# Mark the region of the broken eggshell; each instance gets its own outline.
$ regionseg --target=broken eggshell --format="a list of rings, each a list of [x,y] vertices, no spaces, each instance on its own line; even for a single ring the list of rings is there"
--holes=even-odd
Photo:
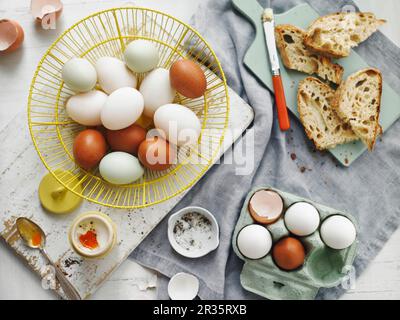
[[[193,275],[181,272],[174,275],[170,280],[168,284],[168,294],[171,300],[193,300],[197,296],[199,289],[199,282],[198,278]]]
[[[6,19],[2,19],[0,22],[0,53],[8,53],[14,51],[20,47],[24,39],[24,32],[21,26],[17,21]]]
[[[167,233],[170,244],[175,251],[181,255],[190,258],[199,258],[206,255],[211,252],[217,249],[219,245],[219,226],[217,221],[213,214],[204,208],[200,207],[192,206],[184,208],[175,213],[171,215],[168,221],[168,229]],[[192,213],[197,214],[207,219],[211,224],[210,232],[209,236],[206,241],[202,243],[201,248],[185,248],[180,245],[175,238],[174,233],[175,226],[178,220],[188,213]],[[203,229],[201,232],[195,232],[193,235],[194,240],[201,241],[202,239],[204,240],[205,233]]]
[[[32,15],[36,20],[40,22],[48,16],[54,14],[55,14],[55,18],[58,19],[59,18],[61,14],[63,9],[63,5],[61,1],[59,0],[32,0],[31,3],[31,11]]]

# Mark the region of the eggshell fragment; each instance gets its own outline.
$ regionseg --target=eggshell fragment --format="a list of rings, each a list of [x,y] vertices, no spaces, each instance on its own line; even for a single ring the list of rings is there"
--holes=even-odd
[[[140,73],[147,72],[155,68],[159,61],[159,53],[155,45],[151,41],[139,39],[131,42],[127,47],[124,54],[125,61],[127,65],[132,71]]]
[[[21,26],[17,21],[6,19],[2,19],[0,22],[0,53],[8,53],[14,51],[20,47],[24,39],[24,32]]]
[[[275,262],[281,269],[288,270],[294,270],[298,268],[304,264],[305,256],[305,249],[302,243],[298,239],[291,237],[285,237],[278,241],[274,246],[272,252],[273,258]]]
[[[42,21],[46,17],[54,13],[57,20],[60,16],[62,12],[63,8],[63,3],[59,0],[32,0],[31,3],[31,13],[33,17],[39,21]]]
[[[124,87],[116,90],[108,97],[106,102],[102,110],[101,115],[101,119],[104,126],[105,127],[110,130],[118,130],[123,129],[129,126],[135,122],[141,115],[143,111],[144,106],[144,102],[143,97],[140,92],[133,88],[128,87]]]

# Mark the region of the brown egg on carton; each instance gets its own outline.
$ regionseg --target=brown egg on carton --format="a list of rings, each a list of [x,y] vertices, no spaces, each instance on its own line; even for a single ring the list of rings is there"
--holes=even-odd
[[[266,186],[253,189],[248,195],[245,201],[233,235],[232,242],[233,248],[238,257],[245,262],[240,277],[242,286],[247,290],[270,299],[314,299],[320,287],[334,287],[340,283],[355,259],[357,246],[356,233],[357,224],[354,218],[350,214],[322,205],[310,200]],[[254,198],[261,202],[256,193],[261,192],[262,196],[266,190],[270,192],[270,196],[275,193],[280,196],[283,202],[283,210],[278,219],[268,223],[260,222],[260,219],[254,219]],[[296,212],[300,218],[297,223],[293,217]],[[279,205],[277,201],[272,208],[279,209]],[[242,242],[246,233],[248,237],[247,242]],[[321,236],[321,228],[326,237]],[[307,234],[302,236],[298,234]]]
[[[127,65],[122,61],[113,57],[102,57],[96,60],[94,67],[92,62],[84,58],[73,57],[63,65],[61,75],[66,87],[77,93],[69,97],[65,105],[68,116],[76,122],[82,125],[95,128],[82,131],[75,137],[73,151],[75,162],[82,168],[89,171],[99,166],[99,172],[103,179],[113,184],[128,184],[142,177],[146,168],[152,171],[165,171],[178,162],[178,147],[198,143],[202,125],[196,113],[186,106],[173,103],[176,93],[171,83],[173,77],[177,87],[187,95],[196,94],[203,94],[207,86],[206,76],[198,64],[190,60],[182,59],[174,63],[175,68],[170,80],[170,70],[160,68],[149,71],[157,66],[159,53],[151,41],[132,41],[124,52]],[[138,82],[137,75],[128,69],[135,69],[146,64],[149,72],[139,85],[139,90],[136,89]],[[132,170],[125,171],[124,166],[115,164],[117,162],[129,166]],[[152,58],[147,55],[149,50],[156,54]],[[184,81],[189,83],[190,87],[180,86]],[[153,127],[160,137],[153,137]],[[129,61],[135,64],[129,66]]]

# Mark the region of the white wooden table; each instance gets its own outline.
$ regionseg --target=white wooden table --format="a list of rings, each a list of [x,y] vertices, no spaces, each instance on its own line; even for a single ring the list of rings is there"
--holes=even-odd
[[[45,31],[35,26],[29,13],[29,6],[30,0],[22,0],[14,1],[0,0],[0,18],[13,18],[21,22],[25,30],[27,38],[24,49],[15,53],[9,64],[2,63],[0,56],[0,130],[7,126],[21,109],[25,109],[28,89],[33,72],[40,58],[50,44],[62,30],[66,28],[61,19],[56,30]],[[358,279],[355,290],[348,292],[342,299],[400,299],[400,230],[398,230],[362,276]],[[0,242],[0,299],[52,299],[57,298],[53,293],[42,289],[38,277],[25,266],[13,252]],[[96,293],[92,299],[151,299],[155,297],[156,291],[156,277],[154,273],[139,266],[132,261],[127,260]],[[65,5],[64,14],[73,14],[83,18],[87,13],[114,6],[130,4],[155,8],[172,14],[183,20],[187,21],[196,9],[201,0],[135,0],[131,1],[89,0],[63,0]],[[381,29],[395,43],[400,46],[400,23],[396,14],[400,11],[400,0],[386,0],[384,7],[380,0],[356,0],[362,10],[369,10],[391,22]]]

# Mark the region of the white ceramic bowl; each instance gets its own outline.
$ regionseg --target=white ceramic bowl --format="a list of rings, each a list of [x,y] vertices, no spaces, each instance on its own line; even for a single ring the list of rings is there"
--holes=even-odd
[[[174,250],[178,253],[186,257],[191,258],[198,258],[204,256],[218,247],[219,243],[219,228],[218,223],[214,216],[207,210],[200,207],[190,206],[180,210],[174,214],[171,215],[168,221],[168,238],[171,245]],[[204,234],[195,233],[197,232],[192,233],[194,241],[199,241],[203,240],[201,247],[195,246],[188,248],[183,247],[177,242],[176,237],[174,233],[174,228],[177,222],[181,217],[190,212],[197,213],[207,218],[211,223],[210,240],[208,237],[204,237]]]

